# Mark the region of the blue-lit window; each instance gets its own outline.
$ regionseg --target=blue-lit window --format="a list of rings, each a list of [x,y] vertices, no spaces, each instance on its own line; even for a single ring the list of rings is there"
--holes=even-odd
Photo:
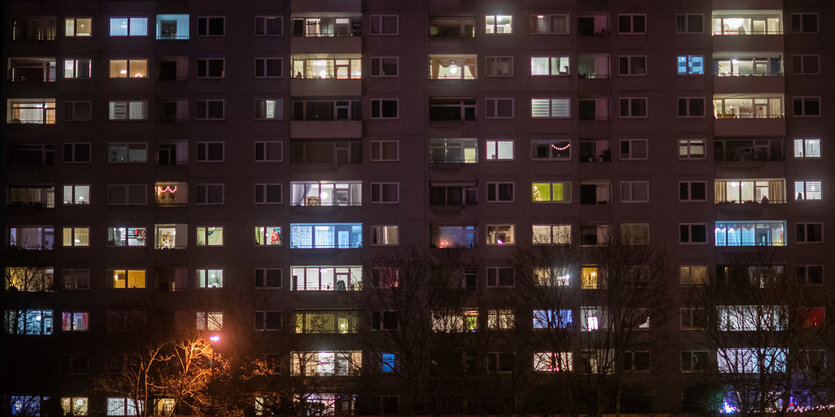
[[[572,323],[572,314],[571,310],[533,310],[533,329],[545,329],[568,328]]]
[[[678,56],[677,61],[678,74],[683,75],[687,74],[692,75],[704,75],[704,56]]]
[[[397,365],[397,359],[395,353],[382,353],[381,358],[380,369],[382,373],[392,373],[396,371]]]
[[[786,221],[734,221],[716,222],[715,231],[715,238],[716,246],[785,246],[786,238],[785,233],[786,225]]]
[[[115,17],[110,19],[110,36],[148,36],[148,19],[145,17]]]
[[[314,224],[291,224],[291,248],[358,248],[362,246],[362,223],[316,223]]]
[[[165,14],[156,16],[156,39],[169,39],[184,40],[189,39],[189,14]]]
[[[53,310],[28,309],[30,310],[5,310],[5,334],[31,335],[49,335],[53,334]]]

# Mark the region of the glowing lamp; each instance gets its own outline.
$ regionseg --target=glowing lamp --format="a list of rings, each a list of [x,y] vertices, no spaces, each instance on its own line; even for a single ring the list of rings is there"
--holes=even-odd
[[[212,343],[216,343],[220,341],[220,336],[218,335],[211,335],[209,338],[209,339]]]

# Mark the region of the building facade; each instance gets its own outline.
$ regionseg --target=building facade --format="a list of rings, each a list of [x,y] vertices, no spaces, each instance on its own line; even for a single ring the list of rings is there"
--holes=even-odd
[[[699,310],[687,304],[688,293],[740,274],[755,280],[754,263],[739,260],[747,254],[767,251],[769,270],[805,289],[813,328],[823,327],[832,248],[824,239],[825,224],[832,222],[832,125],[826,117],[835,92],[830,78],[833,6],[822,0],[637,1],[461,0],[114,1],[110,0],[45,1],[9,0],[5,6],[6,119],[2,129],[2,179],[5,190],[4,401],[13,415],[25,403],[59,399],[65,413],[73,403],[90,415],[132,415],[130,400],[95,392],[94,381],[131,333],[195,331],[222,335],[221,354],[244,349],[278,361],[281,375],[309,376],[319,382],[312,398],[331,413],[388,413],[445,408],[451,412],[553,412],[528,389],[560,373],[625,375],[630,406],[636,411],[675,412],[694,410],[693,387],[709,386],[707,374],[762,372],[731,371],[722,350],[700,339]],[[548,246],[583,254],[614,237],[621,243],[664,251],[668,320],[650,330],[666,342],[617,353],[617,359],[598,359],[597,349],[509,346],[501,330],[592,332],[602,326],[586,307],[557,308],[525,304],[519,253]],[[413,388],[399,375],[405,366],[396,346],[380,347],[377,334],[404,328],[403,312],[369,307],[370,296],[417,275],[390,265],[394,252],[405,269],[421,256],[461,261],[453,314],[442,313],[437,303],[421,318],[429,327],[421,373],[449,394],[433,408],[405,393]],[[598,291],[596,261],[557,264],[555,285],[588,293]],[[782,342],[751,347],[740,341],[727,349],[793,349]],[[725,319],[724,333],[766,330],[729,324],[739,311]],[[467,374],[479,375],[478,390],[461,389]],[[249,413],[266,413],[256,400]],[[791,302],[770,305],[787,311]]]

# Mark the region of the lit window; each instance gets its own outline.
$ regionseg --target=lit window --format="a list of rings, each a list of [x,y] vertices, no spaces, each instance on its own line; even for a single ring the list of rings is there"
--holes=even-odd
[[[184,182],[156,182],[154,187],[155,199],[157,206],[181,206],[188,203],[188,184]]]
[[[134,400],[129,397],[107,397],[107,416],[138,416],[138,409],[144,409],[142,400]]]
[[[63,413],[63,415],[80,416],[88,416],[88,397],[62,397],[60,401]]]
[[[110,36],[148,36],[148,18],[144,17],[123,17],[121,18],[110,18]]]
[[[624,245],[649,245],[649,224],[643,223],[625,223],[621,225],[621,243]]]
[[[497,310],[487,310],[487,324],[489,330],[511,330],[515,328],[515,314],[513,309],[499,309]]]
[[[210,226],[206,227],[196,227],[196,246],[223,246],[223,227]]]
[[[560,286],[564,287],[570,285],[571,277],[570,269],[565,267],[552,267],[548,268],[540,267],[535,267],[533,270],[534,283],[538,286],[545,287],[555,287]]]
[[[279,99],[255,99],[255,120],[283,120],[283,100]]]
[[[560,160],[567,161],[571,159],[571,146],[569,140],[532,140],[532,153],[531,158],[534,160]]]
[[[487,161],[504,160],[514,160],[513,144],[514,144],[513,140],[486,140],[485,145],[486,153],[485,157]]]
[[[290,248],[299,249],[345,249],[362,247],[362,223],[294,223],[290,225]]]
[[[255,226],[255,242],[256,246],[279,246],[282,244],[281,235],[281,226]]]
[[[111,288],[118,289],[141,289],[146,287],[146,270],[135,270],[117,269],[117,270],[108,270],[108,276],[112,277]]]
[[[430,163],[463,163],[468,164],[477,162],[477,139],[473,138],[429,138],[429,156]]]
[[[20,123],[23,124],[55,124],[55,115],[56,103],[55,99],[27,99],[20,98],[16,99],[7,99],[7,123],[12,124]]]
[[[602,287],[602,284],[599,280],[599,267],[595,265],[586,265],[581,268],[581,289],[597,289]]]
[[[707,284],[707,266],[699,265],[683,265],[679,267],[680,273],[680,285],[685,287],[692,286],[703,286]]]
[[[63,205],[85,205],[90,204],[90,185],[63,185]]]
[[[607,319],[602,308],[598,307],[581,307],[580,312],[580,329],[585,332],[594,331],[603,328],[607,328]]]
[[[361,60],[359,54],[334,54],[330,55],[314,54],[293,54],[291,57],[291,77],[295,79],[338,79],[342,80],[355,79],[360,79],[362,75]]]
[[[787,238],[786,221],[717,221],[715,224],[715,246],[785,246]]]
[[[92,18],[85,18],[74,17],[70,18],[65,18],[65,37],[90,37],[92,34]]]
[[[89,247],[89,227],[63,227],[63,247]]]
[[[567,245],[571,243],[571,224],[555,224],[551,225],[547,224],[545,225],[532,225],[532,243],[536,245]]]
[[[565,14],[532,14],[530,17],[530,34],[569,34],[569,15]]]
[[[801,181],[794,181],[794,187],[797,201],[810,200],[822,200],[822,182],[819,180],[803,180]]]
[[[571,182],[544,182],[534,182],[532,185],[532,202],[571,202]]]
[[[821,158],[821,139],[793,139],[794,147],[794,158]]]
[[[197,284],[198,288],[223,288],[223,269],[197,269]]]
[[[223,326],[223,312],[196,312],[196,326],[197,330],[222,330]]]
[[[686,55],[686,56],[677,56],[677,70],[679,75],[704,75],[704,56]]]
[[[340,334],[350,334],[357,333],[359,320],[358,314],[353,311],[329,311],[297,311],[295,314],[295,333],[300,334],[319,334],[323,333]]]
[[[186,224],[157,224],[155,227],[155,234],[156,238],[155,245],[155,249],[185,249],[187,246],[187,239],[188,233]]]
[[[486,15],[485,18],[485,34],[512,34],[512,16],[508,15]]]
[[[533,370],[536,372],[569,372],[573,371],[573,352],[537,352],[533,354]]]
[[[678,159],[705,159],[705,139],[679,139]]]
[[[460,79],[471,80],[476,79],[478,75],[477,62],[477,56],[474,54],[444,54],[446,55],[431,54],[429,57],[429,79],[453,79],[462,80]]]
[[[472,248],[477,246],[476,235],[476,230],[475,226],[469,225],[454,226],[454,225],[445,226],[441,225],[432,225],[430,230],[431,232],[430,240],[433,247],[440,248]]]
[[[90,313],[84,312],[62,312],[62,330],[66,332],[80,332],[89,330],[88,317]]]
[[[53,310],[32,309],[22,310],[7,310],[4,311],[4,333],[18,335],[49,335],[53,334]]]
[[[393,226],[371,226],[371,244],[375,246],[393,246],[399,244],[399,227],[395,225]]]
[[[148,74],[148,63],[147,59],[111,59],[109,62],[109,78],[145,78]]]
[[[156,39],[161,40],[185,40],[189,39],[189,14],[158,14],[156,17]]]
[[[312,266],[295,266],[291,267],[292,278],[291,283],[291,291],[359,291],[362,287],[362,267],[358,266]]]
[[[533,324],[533,329],[561,329],[570,328],[572,325],[572,311],[567,309],[561,310],[532,310]]]
[[[143,227],[112,227],[108,229],[108,246],[115,247],[141,247],[145,246],[147,233],[147,229]]]
[[[109,101],[109,120],[148,120],[148,101]]]
[[[511,245],[515,244],[515,225],[487,225],[487,245]]]
[[[35,267],[28,266],[24,267],[5,267],[5,276],[4,289],[8,291],[31,292],[50,292],[54,290],[54,268],[50,267]]]
[[[570,118],[570,98],[549,98],[541,99],[531,98],[531,118]]]
[[[566,76],[570,74],[569,56],[547,56],[545,57],[531,57],[530,62],[532,76]]]
[[[148,156],[147,143],[143,142],[136,142],[132,143],[108,143],[108,163],[143,163],[148,162]]]
[[[92,66],[91,63],[91,59],[72,58],[68,59],[64,59],[64,79],[90,79]]]
[[[476,333],[478,325],[478,310],[463,310],[459,312],[447,311],[432,311],[432,328],[435,333]]]

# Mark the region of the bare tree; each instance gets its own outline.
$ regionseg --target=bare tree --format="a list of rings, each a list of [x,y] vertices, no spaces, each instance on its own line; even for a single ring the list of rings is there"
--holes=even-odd
[[[566,246],[519,246],[514,261],[518,282],[518,309],[531,312],[532,326],[527,344],[532,347],[533,372],[541,375],[556,395],[529,399],[529,407],[539,411],[564,413],[576,416],[583,414],[598,416],[611,412],[620,416],[623,406],[633,402],[623,387],[633,371],[650,371],[650,355],[661,353],[658,346],[664,335],[659,329],[669,320],[669,272],[663,255],[658,249],[641,242],[623,240],[617,235],[608,235],[596,246],[581,248]]]
[[[824,311],[827,301],[816,289],[799,283],[794,274],[787,274],[772,248],[761,247],[733,256],[730,264],[718,266],[715,280],[700,288],[693,289],[687,297],[688,308],[696,319],[693,326],[698,328],[694,342],[706,347],[716,354],[716,363],[709,378],[719,392],[712,395],[722,398],[719,407],[746,415],[768,413],[783,415],[792,411],[795,406],[819,403],[823,400],[819,395],[831,388],[831,377],[825,367],[825,352],[829,347],[823,337]]]

